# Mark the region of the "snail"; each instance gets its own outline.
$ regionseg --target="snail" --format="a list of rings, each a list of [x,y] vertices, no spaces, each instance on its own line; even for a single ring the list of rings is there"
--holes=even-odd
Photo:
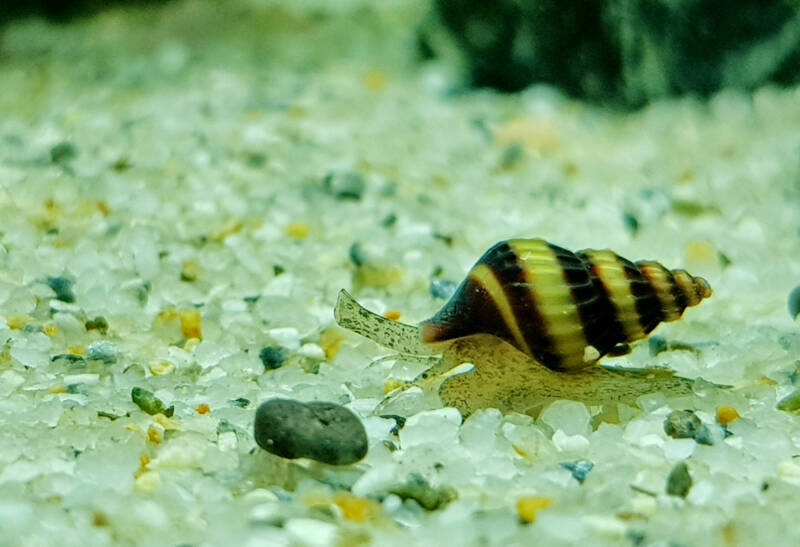
[[[605,355],[621,355],[630,351],[630,343],[645,338],[661,323],[678,320],[685,310],[711,296],[712,291],[706,280],[679,269],[670,270],[654,260],[633,262],[609,250],[583,250],[575,253],[541,239],[511,239],[494,244],[476,263],[450,299],[436,314],[416,325],[390,321],[363,308],[345,291],[341,291],[334,312],[337,323],[400,353],[420,356],[452,353],[453,348],[469,349],[472,356],[484,345],[492,366],[514,368],[516,377],[527,367],[535,371],[537,381],[548,379],[556,391],[548,394],[554,396],[569,395],[569,385],[583,373],[589,385],[583,397],[591,400],[594,385],[613,383],[606,368],[593,366]],[[498,341],[514,347],[525,356],[498,357]],[[653,389],[646,381],[621,389],[641,394]],[[454,356],[433,369],[438,372],[444,367],[459,364]],[[685,382],[679,382],[681,394],[687,392]],[[514,381],[506,374],[500,374],[506,383]],[[670,372],[661,379],[673,379]],[[547,392],[548,386],[534,386]],[[604,400],[617,400],[604,395]]]

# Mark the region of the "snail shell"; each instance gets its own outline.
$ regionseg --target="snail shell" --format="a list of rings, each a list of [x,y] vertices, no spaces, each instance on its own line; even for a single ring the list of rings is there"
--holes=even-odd
[[[592,364],[618,346],[646,337],[658,324],[679,319],[686,307],[697,305],[712,292],[704,278],[690,276],[685,270],[670,270],[655,261],[632,262],[609,250],[585,250],[575,253],[540,239],[515,239],[498,242],[478,260],[452,297],[438,313],[420,324],[420,340],[427,345],[481,333],[492,334],[508,342],[552,370],[575,371]]]

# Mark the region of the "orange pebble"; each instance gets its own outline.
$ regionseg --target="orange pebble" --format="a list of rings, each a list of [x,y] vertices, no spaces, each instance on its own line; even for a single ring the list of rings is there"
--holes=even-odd
[[[210,410],[210,406],[204,403],[203,404],[199,404],[195,409],[197,413],[202,415],[207,414]]]
[[[727,425],[731,423],[740,417],[739,413],[734,407],[727,405],[721,405],[716,408],[716,421],[723,425]]]
[[[391,321],[396,321],[400,319],[401,317],[401,312],[395,309],[388,309],[384,314],[385,318],[390,320]]]
[[[202,339],[201,318],[200,312],[196,308],[192,308],[179,311],[182,332],[187,339],[195,338]]]

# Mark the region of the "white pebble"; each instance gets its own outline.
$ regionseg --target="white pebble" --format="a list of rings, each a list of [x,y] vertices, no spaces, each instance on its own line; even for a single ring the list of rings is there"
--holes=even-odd
[[[585,405],[578,402],[563,400],[559,400],[547,406],[540,415],[539,420],[545,423],[555,431],[561,429],[566,435],[579,435],[588,436],[591,432],[591,417]]]
[[[298,329],[291,327],[284,327],[282,328],[273,328],[268,331],[268,335],[277,343],[282,346],[283,346],[292,351],[297,351],[300,347],[300,335]]]
[[[302,545],[310,547],[327,547],[334,544],[337,534],[337,529],[335,525],[319,520],[308,518],[295,518],[285,521],[284,528],[292,539]]]
[[[324,360],[326,356],[324,351],[318,344],[312,343],[303,344],[298,350],[297,353],[304,356],[314,359],[319,360]]]

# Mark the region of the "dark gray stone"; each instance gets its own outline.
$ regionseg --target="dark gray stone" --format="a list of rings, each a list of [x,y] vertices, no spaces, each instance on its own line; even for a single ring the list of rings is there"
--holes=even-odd
[[[287,349],[279,346],[268,346],[261,349],[259,353],[259,357],[266,370],[273,370],[281,367],[289,357],[289,353]]]
[[[663,427],[666,434],[671,437],[676,439],[689,438],[694,438],[702,424],[701,420],[690,410],[675,410],[670,413],[665,420]]]
[[[367,453],[368,442],[365,430],[361,422],[350,410],[337,404],[329,402],[316,402],[304,403],[287,399],[272,399],[261,404],[256,413],[254,428],[254,436],[258,445],[268,452],[287,459],[307,458],[333,465],[345,465],[354,463],[362,459]]]
[[[667,478],[666,493],[669,495],[685,498],[692,486],[692,480],[685,462],[680,462],[674,466]]]

